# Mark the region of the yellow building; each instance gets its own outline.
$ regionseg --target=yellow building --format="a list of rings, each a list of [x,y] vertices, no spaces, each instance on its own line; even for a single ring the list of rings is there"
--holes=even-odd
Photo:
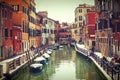
[[[23,1],[25,0],[23,0],[22,5],[22,51],[24,52],[28,50],[29,49],[29,45],[28,34],[28,27],[29,29],[28,25],[29,21],[28,22],[28,17],[27,12],[29,7],[30,1],[30,0]]]
[[[80,38],[79,35],[80,37],[80,33],[79,30],[80,32],[80,27],[78,27],[74,24],[72,24],[71,26],[70,24],[71,35],[71,39],[77,41],[78,43]]]
[[[35,12],[36,14],[36,8],[35,7],[36,5],[34,0],[31,0],[29,8],[29,48],[32,46],[36,47],[35,44],[36,46],[36,41],[35,32],[35,28],[36,24],[35,26],[36,15]]]
[[[75,22],[76,26],[80,28],[80,30],[79,28],[77,32],[79,32],[79,37],[78,35],[79,39],[78,37],[77,41],[83,41],[83,37],[85,36],[84,33],[84,27],[85,17],[86,13],[92,10],[93,8],[94,10],[94,6],[93,6],[86,4],[79,4],[78,8],[77,6],[76,8],[74,12],[75,12]]]

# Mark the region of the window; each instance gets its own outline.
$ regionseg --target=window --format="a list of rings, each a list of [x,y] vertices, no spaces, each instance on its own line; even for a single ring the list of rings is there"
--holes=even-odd
[[[95,46],[95,41],[92,41],[92,46]]]
[[[102,29],[102,23],[101,20],[98,24],[98,30]]]
[[[29,27],[29,36],[33,36],[33,29],[30,29]]]
[[[44,30],[43,28],[42,33],[46,33],[47,32],[45,28]]]
[[[30,9],[34,12],[36,12],[36,8],[31,4],[30,5]]]
[[[40,30],[36,30],[36,36],[40,36],[41,35],[41,31]]]
[[[75,30],[74,33],[77,34],[78,32],[79,31]]]
[[[29,16],[29,22],[30,22],[34,24],[35,24],[35,19],[33,17]]]
[[[2,18],[6,18],[7,16],[7,11],[4,9],[2,9]]]
[[[47,24],[47,20],[45,20],[45,24]]]
[[[19,5],[12,5],[14,11],[19,11]]]
[[[102,0],[102,6],[101,7],[104,12],[105,9],[105,0]]]
[[[25,7],[23,5],[22,8],[23,13],[27,14],[27,11]]]
[[[87,12],[91,11],[89,10],[91,9],[87,9]]]
[[[79,13],[82,13],[82,9],[79,9]]]
[[[37,36],[36,35],[36,30],[33,30],[33,37]]]
[[[120,32],[120,23],[117,23],[117,32]]]
[[[10,15],[10,19],[12,19],[12,12],[10,12],[9,17]]]
[[[82,26],[82,22],[81,23],[80,21],[79,26]]]
[[[53,34],[53,30],[51,30],[51,34]]]
[[[48,28],[48,32],[49,34],[49,30]]]
[[[4,32],[5,39],[9,38],[8,37],[8,29],[5,29]]]
[[[24,12],[24,6],[22,6],[22,12]]]
[[[10,29],[10,38],[12,38],[12,29]]]
[[[77,18],[75,18],[75,23],[77,20]]]
[[[28,23],[26,23],[26,33],[28,33]]]
[[[107,20],[103,20],[104,29],[108,28],[108,21]]]
[[[82,16],[79,16],[79,20],[82,20]]]

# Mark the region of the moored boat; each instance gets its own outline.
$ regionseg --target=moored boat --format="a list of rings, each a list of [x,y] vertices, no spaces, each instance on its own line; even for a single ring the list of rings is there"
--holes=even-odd
[[[38,57],[35,59],[34,60],[35,63],[40,63],[44,65],[46,63],[46,59],[42,56]]]
[[[44,65],[37,63],[33,63],[35,64],[31,64],[30,67],[30,71],[33,72],[38,72],[42,70],[43,66]]]
[[[61,45],[60,44],[59,49],[63,49],[65,47]]]
[[[51,55],[52,54],[52,50],[48,50],[44,52],[48,54]]]
[[[45,52],[42,56],[46,59],[47,62],[50,57],[50,55],[46,53]]]

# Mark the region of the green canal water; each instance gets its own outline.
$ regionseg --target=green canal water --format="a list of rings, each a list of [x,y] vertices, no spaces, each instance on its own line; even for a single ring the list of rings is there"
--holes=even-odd
[[[12,79],[13,80],[105,80],[105,78],[96,67],[92,61],[80,55],[80,53],[78,53],[74,50],[76,49],[71,48],[66,46],[64,49],[54,51],[53,54],[52,54],[50,59],[46,65],[44,65],[44,67],[42,71],[38,73],[30,73],[29,70],[29,66],[24,69],[19,71]]]

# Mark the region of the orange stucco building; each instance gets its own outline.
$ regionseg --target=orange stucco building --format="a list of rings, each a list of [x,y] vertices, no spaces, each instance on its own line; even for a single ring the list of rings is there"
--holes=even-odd
[[[22,40],[23,41],[19,42],[21,46],[21,48],[19,48],[19,51],[14,51],[14,53],[19,54],[23,51],[24,52],[28,50],[29,43],[27,42],[29,42],[28,39],[28,11],[30,0],[16,0],[18,1],[14,0],[4,0],[4,1],[12,6],[14,11],[13,14],[13,24],[14,28],[15,28],[19,29],[17,28],[21,29],[19,31],[23,32],[19,34],[19,33],[18,31],[17,36],[18,36],[22,38]],[[15,43],[16,45],[18,44],[16,43]]]

